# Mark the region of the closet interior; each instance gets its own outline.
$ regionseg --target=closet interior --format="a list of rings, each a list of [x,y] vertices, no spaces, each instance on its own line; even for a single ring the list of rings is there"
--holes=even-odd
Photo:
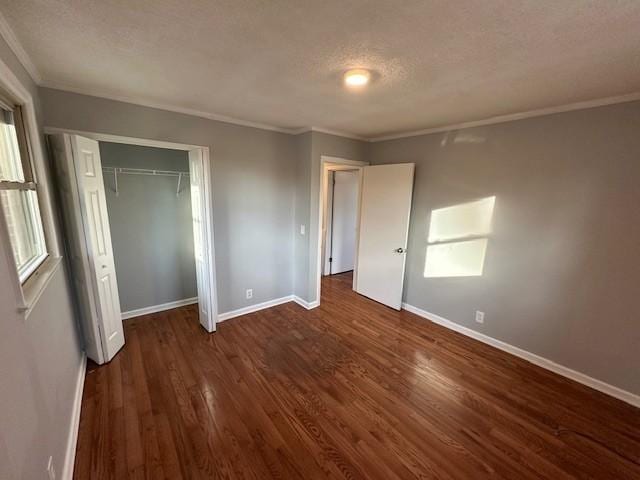
[[[103,178],[120,300],[123,320],[139,313],[178,303],[183,304],[197,302],[197,293],[189,177],[189,164],[188,153],[184,151],[117,143],[99,142]]]

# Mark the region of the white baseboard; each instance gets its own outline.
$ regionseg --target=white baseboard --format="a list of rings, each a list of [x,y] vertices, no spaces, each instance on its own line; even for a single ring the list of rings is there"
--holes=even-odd
[[[72,409],[70,430],[68,434],[67,445],[61,478],[63,480],[72,480],[75,461],[77,443],[83,392],[84,387],[87,361],[86,355],[83,351],[83,356],[81,362],[77,378],[75,396]]]
[[[308,310],[310,310],[319,306],[320,302],[317,300],[312,302],[308,302],[297,296],[293,296],[293,301],[302,306]]]
[[[121,315],[122,320],[124,320],[135,317],[148,314],[155,313],[180,307],[197,303],[198,301],[197,297],[189,298],[167,303],[151,306],[133,310],[122,312]]]
[[[504,342],[494,338],[458,324],[438,315],[431,313],[403,302],[402,308],[408,311],[435,323],[516,356],[536,365],[621,400],[634,406],[640,407],[640,396],[611,385],[582,373],[556,363],[550,360]]]
[[[229,319],[244,315],[275,306],[292,301],[294,297],[290,295],[283,297],[263,302],[227,312],[218,314],[217,319],[218,323]]]

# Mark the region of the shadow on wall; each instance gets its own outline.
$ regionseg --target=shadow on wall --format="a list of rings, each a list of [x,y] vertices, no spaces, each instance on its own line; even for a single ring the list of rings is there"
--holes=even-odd
[[[482,276],[489,238],[492,228],[492,221],[496,197],[493,196],[470,202],[432,210],[430,219],[424,271],[424,278]]]

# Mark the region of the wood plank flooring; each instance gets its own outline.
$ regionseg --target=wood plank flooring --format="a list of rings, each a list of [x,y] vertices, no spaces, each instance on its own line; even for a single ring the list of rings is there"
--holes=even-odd
[[[323,279],[322,306],[308,312],[293,302],[223,322],[211,336],[198,325],[196,308],[190,306],[125,321],[126,346],[109,365],[87,369],[75,468],[75,479],[329,479],[495,479],[640,479],[640,410],[403,311],[395,312],[350,291],[350,274]]]

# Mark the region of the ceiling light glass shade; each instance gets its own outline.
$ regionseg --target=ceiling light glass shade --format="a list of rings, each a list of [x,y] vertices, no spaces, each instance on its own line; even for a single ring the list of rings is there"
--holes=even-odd
[[[352,87],[359,87],[368,84],[370,79],[371,75],[369,71],[364,69],[353,69],[347,71],[344,76],[344,80],[346,85]]]

